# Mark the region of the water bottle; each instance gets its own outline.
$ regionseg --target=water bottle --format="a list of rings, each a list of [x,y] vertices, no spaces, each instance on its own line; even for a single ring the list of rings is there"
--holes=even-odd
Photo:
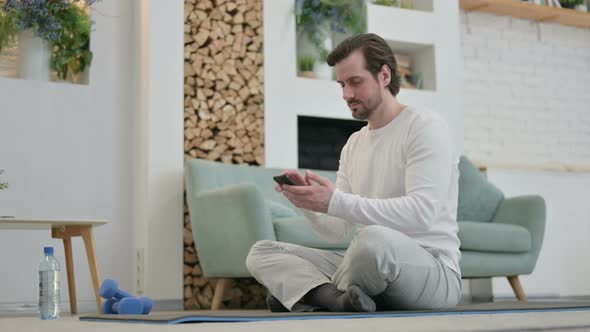
[[[60,268],[59,263],[53,255],[53,247],[44,247],[44,252],[45,256],[39,265],[39,315],[42,320],[51,320],[59,318],[60,292],[59,274]]]

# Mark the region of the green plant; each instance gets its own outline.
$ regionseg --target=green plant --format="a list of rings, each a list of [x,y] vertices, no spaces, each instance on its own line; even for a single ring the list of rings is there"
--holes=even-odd
[[[33,28],[36,36],[49,42],[52,49],[51,66],[57,72],[59,79],[66,79],[69,71],[76,75],[84,70],[92,63],[92,53],[90,49],[90,36],[92,21],[86,9],[98,0],[0,0],[1,13],[0,18],[0,49],[14,39],[15,33]]]
[[[309,39],[318,50],[319,60],[323,61],[326,57],[328,53],[323,44],[323,41],[330,37],[333,32],[349,34],[354,34],[361,33],[366,31],[366,9],[364,0],[296,0],[296,16],[298,33],[306,34]]]
[[[397,1],[395,0],[375,0],[374,3],[374,4],[378,5],[387,6],[393,7],[391,6],[397,6]]]
[[[15,25],[15,21],[14,16],[8,14],[1,10],[0,11],[0,52],[5,48],[13,46],[15,42],[15,38],[17,31]]]
[[[313,71],[314,65],[316,61],[316,57],[312,55],[303,55],[298,58],[298,67],[301,72],[309,71]]]
[[[559,0],[560,4],[565,8],[573,8],[578,5],[584,4],[584,1],[586,0]]]
[[[0,190],[3,190],[8,188],[8,183],[0,181]],[[1,174],[5,171],[1,170],[0,169],[0,174]]]
[[[69,71],[76,75],[84,71],[92,62],[93,55],[90,49],[90,37],[92,21],[84,9],[77,6],[72,6],[60,12],[56,15],[61,22],[62,26],[62,33],[60,38],[52,43],[53,51],[51,62],[52,69],[56,70],[58,77],[65,80]]]

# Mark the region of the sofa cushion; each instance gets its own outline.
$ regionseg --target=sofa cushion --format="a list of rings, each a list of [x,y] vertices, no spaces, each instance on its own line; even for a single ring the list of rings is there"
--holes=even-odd
[[[341,242],[335,243],[328,242],[320,237],[313,229],[304,216],[297,216],[295,217],[273,219],[273,225],[277,241],[291,243],[313,248],[333,250],[336,249],[346,249],[350,243],[350,239]]]
[[[497,208],[504,198],[503,193],[486,179],[472,162],[463,156],[460,158],[459,169],[460,173],[459,182],[458,204],[457,217],[458,221],[466,220],[471,221],[488,222],[492,220]]]
[[[271,219],[283,218],[297,216],[297,213],[292,209],[280,203],[270,200],[266,199],[268,200],[265,200],[266,204],[269,208],[271,215]]]
[[[493,252],[510,253],[519,253],[528,252],[531,248],[531,234],[527,229],[519,225],[499,223],[486,223],[466,221],[458,221],[459,231],[458,235],[461,242],[460,249],[468,251]]]

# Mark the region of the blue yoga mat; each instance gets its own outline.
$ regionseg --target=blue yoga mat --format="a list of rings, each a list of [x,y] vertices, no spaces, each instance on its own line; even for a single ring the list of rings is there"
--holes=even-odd
[[[384,311],[372,313],[342,313],[320,312],[290,313],[273,313],[265,311],[228,310],[222,311],[188,311],[176,313],[153,313],[149,315],[86,315],[78,318],[82,321],[100,321],[130,323],[173,324],[187,323],[218,322],[242,322],[265,321],[298,320],[339,319],[372,318],[399,317],[452,315],[483,314],[499,314],[529,312],[547,312],[570,311],[590,310],[590,302],[530,302],[526,303],[514,302],[494,302],[490,303],[468,304],[445,310],[392,311]]]

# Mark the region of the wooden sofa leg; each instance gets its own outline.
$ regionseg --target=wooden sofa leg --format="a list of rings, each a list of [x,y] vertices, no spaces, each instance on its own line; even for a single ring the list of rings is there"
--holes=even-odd
[[[219,310],[225,292],[229,287],[230,283],[230,279],[222,278],[223,279],[218,279],[215,287],[214,294],[212,301],[211,309],[214,310]]]
[[[508,280],[518,300],[523,302],[527,302],[527,299],[521,284],[518,276],[507,276]]]

